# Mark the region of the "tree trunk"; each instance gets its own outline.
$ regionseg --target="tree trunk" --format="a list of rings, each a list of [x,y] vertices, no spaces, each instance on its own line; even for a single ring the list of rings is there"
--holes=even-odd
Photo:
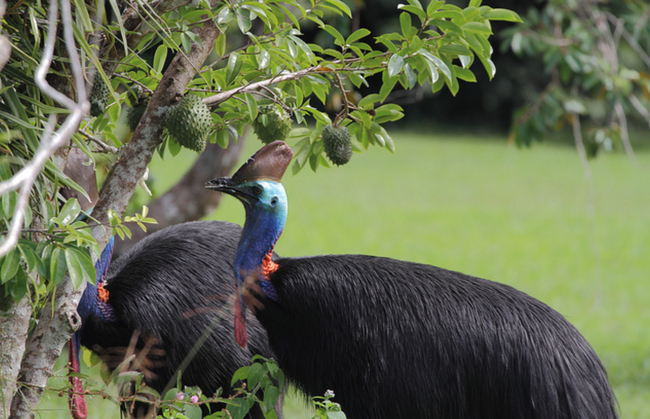
[[[130,142],[126,146],[118,161],[106,180],[93,215],[100,223],[106,225],[108,221],[107,210],[112,209],[122,214],[162,137],[164,112],[159,111],[173,104],[176,99],[182,95],[187,86],[207,57],[215,43],[219,31],[213,21],[209,20],[202,27],[195,30],[205,48],[194,44],[190,53],[176,55],[166,72]],[[64,345],[70,338],[74,330],[79,327],[79,319],[76,308],[86,284],[75,290],[69,278],[65,278],[57,288],[56,296],[43,309],[42,316],[33,334],[27,343],[19,377],[19,385],[24,385],[24,391],[16,393],[12,403],[11,418],[30,418],[34,416],[34,410],[51,375],[54,363],[59,356]],[[93,236],[98,240],[101,248],[105,247],[110,235],[110,228],[98,226],[92,229]]]
[[[222,194],[214,193],[205,189],[205,182],[213,178],[230,175],[238,161],[244,141],[242,136],[235,142],[231,140],[226,150],[211,142],[197,159],[192,167],[177,184],[164,194],[150,203],[148,216],[157,220],[157,224],[148,224],[146,233],[135,224],[129,225],[132,233],[131,239],[120,240],[116,241],[113,255],[114,259],[127,251],[140,240],[149,234],[163,229],[168,226],[185,222],[198,220],[213,211],[219,204]]]
[[[14,304],[6,311],[0,311],[0,370],[2,386],[1,389],[0,400],[2,404],[2,419],[9,418],[11,402],[13,396],[16,391],[16,382],[20,369],[20,365],[25,349],[25,344],[27,337],[29,324],[32,313],[32,308],[28,296],[26,296],[21,300]]]

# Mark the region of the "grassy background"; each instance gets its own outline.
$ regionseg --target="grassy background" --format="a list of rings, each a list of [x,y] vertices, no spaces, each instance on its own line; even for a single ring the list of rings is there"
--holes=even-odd
[[[592,178],[588,180],[573,147],[537,143],[533,149],[516,149],[500,137],[486,139],[454,134],[450,136],[402,132],[394,135],[398,149],[394,155],[380,148],[354,155],[351,164],[330,170],[321,167],[316,175],[307,169],[296,176],[285,175],[284,182],[290,201],[289,220],[276,249],[283,257],[336,253],[362,253],[428,263],[513,285],[554,307],[568,318],[586,337],[604,361],[620,404],[623,419],[650,418],[650,359],[649,308],[650,244],[650,152],[638,153],[639,167],[620,154],[602,155],[591,163]],[[152,176],[161,192],[191,163],[192,154],[184,152],[178,159],[152,163]],[[209,218],[243,223],[243,211],[236,199],[227,196],[218,210]],[[248,141],[242,160],[261,146],[255,138]],[[294,402],[287,417],[300,417],[300,403]],[[91,402],[90,413],[106,413]]]

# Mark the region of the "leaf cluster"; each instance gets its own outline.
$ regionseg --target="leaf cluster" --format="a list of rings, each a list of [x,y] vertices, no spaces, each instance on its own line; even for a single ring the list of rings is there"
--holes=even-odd
[[[615,0],[607,3],[550,1],[541,9],[531,8],[521,23],[502,33],[505,37],[504,47],[523,57],[540,57],[548,80],[544,88],[531,98],[532,106],[526,106],[516,110],[511,136],[519,145],[529,145],[533,142],[542,140],[554,131],[573,125],[579,120],[587,122],[585,146],[590,157],[594,157],[601,150],[610,150],[627,142],[627,122],[624,115],[636,113],[650,123],[650,115],[641,103],[650,100],[650,57],[647,52],[650,45],[650,30],[646,24],[649,7],[646,2]]]

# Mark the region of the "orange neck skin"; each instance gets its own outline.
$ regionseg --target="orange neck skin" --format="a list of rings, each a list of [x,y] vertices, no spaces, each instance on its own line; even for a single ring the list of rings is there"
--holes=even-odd
[[[261,272],[264,278],[268,280],[270,275],[275,272],[279,268],[278,264],[272,261],[272,254],[273,250],[271,250],[265,256],[262,262]]]

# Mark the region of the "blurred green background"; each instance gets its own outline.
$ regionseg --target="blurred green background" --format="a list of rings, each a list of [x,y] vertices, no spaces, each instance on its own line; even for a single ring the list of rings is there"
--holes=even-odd
[[[372,254],[428,263],[509,284],[549,304],[569,319],[591,343],[607,367],[624,419],[638,419],[650,417],[650,337],[648,333],[650,289],[647,283],[650,273],[650,183],[647,175],[650,164],[650,152],[637,152],[638,165],[633,165],[623,153],[603,155],[591,162],[591,175],[588,179],[574,148],[549,141],[531,149],[520,149],[508,143],[504,136],[480,136],[402,131],[393,133],[397,148],[394,155],[381,148],[354,155],[350,165],[316,172],[305,170],[295,177],[288,173],[284,180],[290,202],[289,221],[275,249],[284,256],[350,253]],[[183,174],[196,154],[183,151],[178,158],[166,161],[155,160],[151,166],[153,184],[161,192]],[[209,218],[244,223],[241,204],[229,196]],[[41,404],[41,417],[68,417],[66,399],[51,393]],[[97,397],[89,402],[91,418],[117,417],[117,408]],[[307,418],[299,398],[288,405],[288,418]],[[242,161],[262,145],[255,137],[247,139]]]

